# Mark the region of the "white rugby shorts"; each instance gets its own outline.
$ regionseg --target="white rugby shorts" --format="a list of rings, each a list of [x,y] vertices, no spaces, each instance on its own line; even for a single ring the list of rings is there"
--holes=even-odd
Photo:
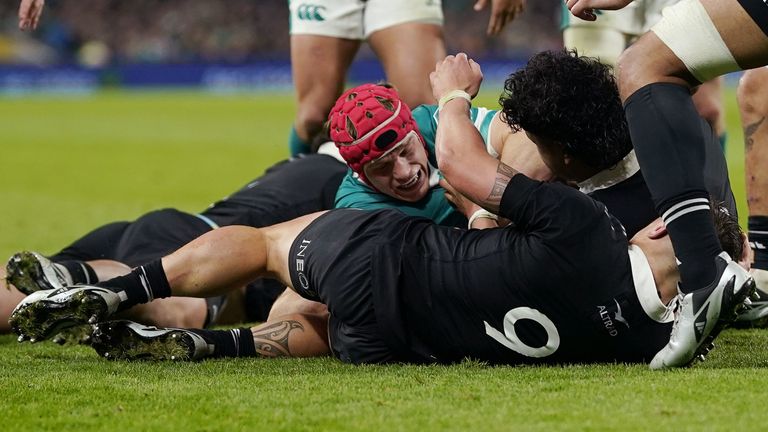
[[[295,35],[301,34],[327,36],[346,39],[361,40],[367,39],[372,33],[388,27],[411,22],[419,22],[443,26],[443,16],[441,0],[289,0],[290,18],[290,34]]]

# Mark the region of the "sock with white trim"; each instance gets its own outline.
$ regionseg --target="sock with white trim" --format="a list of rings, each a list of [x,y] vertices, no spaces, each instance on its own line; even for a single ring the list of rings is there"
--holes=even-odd
[[[54,265],[59,265],[67,270],[74,284],[94,284],[99,281],[98,277],[94,269],[87,263],[83,261],[73,260],[55,262]]]
[[[252,357],[257,355],[255,345],[252,333],[249,328],[238,328],[240,329],[222,330],[211,330],[191,329],[189,330],[201,336],[209,343],[214,344],[214,351],[211,357]]]
[[[705,287],[717,276],[713,260],[722,250],[715,230],[704,180],[705,148],[705,137],[701,118],[695,108],[688,87],[669,83],[655,83],[643,87],[631,95],[625,102],[625,110],[633,143],[640,166],[657,210],[666,224],[679,264],[681,279],[680,290],[688,292]]]
[[[124,310],[136,305],[149,302],[156,298],[171,297],[171,289],[167,279],[163,268],[161,258],[144,265],[136,268],[126,275],[118,277],[96,284],[97,286],[111,290],[118,293],[125,292],[125,298],[118,307],[118,311]]]
[[[750,216],[748,219],[748,234],[750,246],[754,253],[754,262],[752,266],[754,268],[764,270],[768,270],[768,216]]]

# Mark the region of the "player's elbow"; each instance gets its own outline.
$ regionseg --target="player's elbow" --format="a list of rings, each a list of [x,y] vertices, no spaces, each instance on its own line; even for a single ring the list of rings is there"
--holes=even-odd
[[[436,150],[436,155],[440,171],[445,178],[451,183],[457,175],[457,169],[456,152],[443,148],[446,146],[439,146]]]

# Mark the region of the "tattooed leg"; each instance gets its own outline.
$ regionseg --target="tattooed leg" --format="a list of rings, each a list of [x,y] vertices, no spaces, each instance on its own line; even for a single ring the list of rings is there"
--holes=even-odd
[[[745,165],[746,183],[750,215],[768,215],[768,175],[764,174],[768,165],[768,122],[764,121],[768,113],[768,68],[763,67],[745,72],[739,84],[738,95],[739,108],[744,129],[745,149]]]
[[[311,357],[328,355],[330,351],[327,334],[327,316],[304,314],[294,314],[281,317],[251,328],[256,354],[262,357]]]
[[[745,72],[739,84],[737,95],[742,124],[744,130],[745,150],[745,169],[747,200],[749,214],[748,225],[749,229],[748,234],[751,248],[754,254],[753,268],[758,287],[762,290],[768,290],[768,169],[768,123],[765,118],[768,114],[768,68],[764,67]]]

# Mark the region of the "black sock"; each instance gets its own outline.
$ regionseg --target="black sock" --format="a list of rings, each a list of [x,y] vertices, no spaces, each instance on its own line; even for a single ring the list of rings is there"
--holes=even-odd
[[[754,268],[764,270],[768,270],[768,216],[750,216],[748,219],[748,234],[750,246],[754,253],[754,262],[752,266]]]
[[[665,221],[680,267],[681,281],[680,290],[687,292],[707,286],[716,277],[714,258],[722,251],[709,210],[710,205],[704,181],[705,149],[705,131],[711,133],[711,129],[698,114],[692,101],[688,87],[669,83],[654,83],[639,89],[626,100],[625,110],[636,154],[657,210]]]
[[[118,311],[124,310],[138,304],[149,302],[156,298],[171,297],[171,289],[162,266],[162,261],[158,259],[143,266],[137,267],[128,274],[99,283],[97,286],[109,289],[118,293],[123,292],[125,298],[120,304]]]
[[[212,357],[251,357],[256,356],[256,351],[252,333],[249,327],[229,330],[210,330],[194,329],[190,330],[199,335],[214,345],[214,352]]]
[[[83,261],[73,260],[57,262],[56,263],[66,268],[70,274],[74,284],[84,284],[88,285],[97,283],[99,280],[95,270],[87,263]]]

